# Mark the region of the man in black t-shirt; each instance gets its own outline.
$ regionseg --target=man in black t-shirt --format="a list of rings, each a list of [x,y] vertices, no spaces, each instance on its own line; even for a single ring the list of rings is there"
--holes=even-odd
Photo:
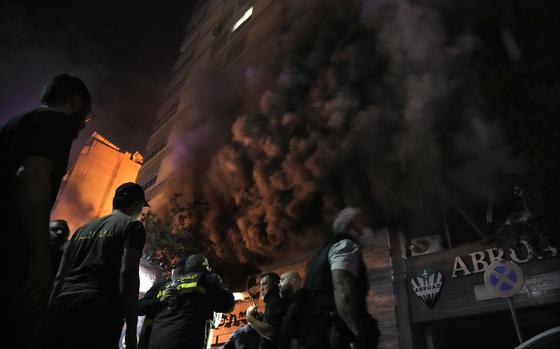
[[[8,273],[5,277],[12,285],[14,298],[7,312],[12,320],[9,323],[10,336],[17,338],[26,333],[47,305],[53,277],[51,266],[49,239],[49,226],[50,212],[58,192],[61,180],[66,172],[71,145],[91,113],[91,97],[87,88],[79,78],[65,73],[53,78],[44,90],[41,100],[43,106],[12,119],[0,128],[0,158],[2,162],[0,169],[0,182],[2,195],[0,197],[0,219],[3,223],[2,229],[3,241],[10,254],[7,259],[19,261],[17,267],[7,268]]]
[[[50,305],[45,317],[45,324],[41,332],[41,341],[45,348],[117,348],[123,321],[126,321],[126,341],[127,349],[136,349],[137,302],[139,283],[139,263],[145,241],[145,230],[143,225],[137,218],[147,204],[142,187],[135,183],[125,183],[117,188],[113,202],[113,212],[109,215],[94,220],[79,228],[73,235],[63,257],[55,282]]]
[[[139,344],[139,349],[199,349],[203,347],[209,327],[207,322],[213,318],[213,312],[229,312],[233,310],[234,304],[233,293],[223,285],[220,278],[211,272],[207,259],[201,255],[193,255],[178,261],[173,269],[171,280],[154,285],[139,302],[139,315],[147,315]]]

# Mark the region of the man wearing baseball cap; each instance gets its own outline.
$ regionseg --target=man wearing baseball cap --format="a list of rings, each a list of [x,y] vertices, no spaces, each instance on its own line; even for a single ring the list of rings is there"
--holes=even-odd
[[[45,348],[117,348],[123,322],[126,321],[126,349],[136,349],[137,303],[139,283],[139,262],[145,242],[146,233],[143,224],[137,220],[144,207],[150,207],[145,199],[143,188],[139,184],[128,182],[117,187],[113,201],[113,212],[109,215],[93,220],[81,227],[74,233],[64,254],[55,282],[50,304],[41,333],[41,341]]]

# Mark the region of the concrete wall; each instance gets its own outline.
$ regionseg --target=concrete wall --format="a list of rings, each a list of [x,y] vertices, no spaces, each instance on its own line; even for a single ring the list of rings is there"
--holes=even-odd
[[[116,188],[121,184],[127,182],[135,182],[141,165],[132,159],[133,154],[121,151],[113,145],[103,142],[102,138],[94,134],[86,146],[82,149],[76,162],[63,182],[61,190],[51,214],[51,219],[63,219],[68,221],[72,233],[81,225],[94,218],[109,214],[112,209],[112,201]]]

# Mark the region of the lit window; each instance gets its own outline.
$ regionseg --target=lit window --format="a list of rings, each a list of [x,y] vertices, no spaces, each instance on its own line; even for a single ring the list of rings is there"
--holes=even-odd
[[[232,32],[233,32],[238,29],[241,25],[249,19],[253,12],[253,7],[250,7],[238,21],[233,25]]]

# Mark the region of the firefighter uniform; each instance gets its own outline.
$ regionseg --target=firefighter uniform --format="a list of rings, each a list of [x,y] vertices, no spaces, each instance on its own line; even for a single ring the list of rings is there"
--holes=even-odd
[[[150,349],[193,348],[199,349],[203,347],[208,328],[207,323],[213,319],[213,312],[229,312],[233,310],[234,300],[232,292],[223,286],[218,276],[209,272],[188,272],[178,278],[175,286],[169,281],[154,285],[139,302],[139,315],[147,315],[140,338],[139,349]],[[165,305],[160,301],[164,295],[166,290],[173,287],[177,289],[175,301]]]

